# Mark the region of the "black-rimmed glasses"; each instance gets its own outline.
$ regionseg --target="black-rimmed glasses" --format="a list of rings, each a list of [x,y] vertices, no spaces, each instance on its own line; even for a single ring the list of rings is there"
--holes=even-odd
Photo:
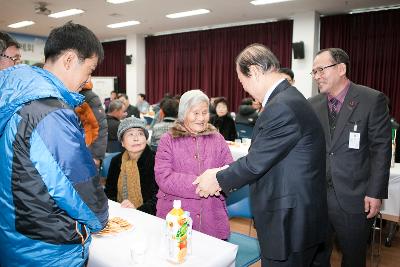
[[[0,56],[11,60],[14,62],[14,65],[17,64],[21,63],[21,59],[20,56],[16,56],[12,57],[1,53]]]
[[[318,68],[312,70],[310,73],[311,76],[314,77],[315,77],[317,73],[321,75],[322,74],[323,74],[325,69],[328,68],[335,66],[341,63],[335,63],[327,66],[322,67],[318,67]]]

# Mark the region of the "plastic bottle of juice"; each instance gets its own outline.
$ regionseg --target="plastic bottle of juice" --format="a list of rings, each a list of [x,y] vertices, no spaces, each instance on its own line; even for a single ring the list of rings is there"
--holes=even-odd
[[[185,261],[188,250],[187,248],[188,238],[188,233],[191,228],[190,218],[187,213],[185,213],[181,207],[181,200],[174,200],[173,205],[173,209],[166,215],[168,251],[168,259],[175,263],[181,263]]]

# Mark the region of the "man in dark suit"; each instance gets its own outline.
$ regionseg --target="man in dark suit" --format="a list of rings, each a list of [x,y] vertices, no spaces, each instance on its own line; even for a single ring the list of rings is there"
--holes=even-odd
[[[221,190],[226,194],[250,183],[252,209],[262,254],[262,266],[272,267],[277,266],[311,266],[318,246],[323,243],[326,237],[327,214],[326,209],[325,166],[325,141],[322,127],[311,106],[304,97],[295,87],[291,86],[279,71],[279,63],[274,54],[264,46],[259,44],[247,46],[238,56],[236,62],[238,77],[245,91],[262,103],[265,108],[258,119],[254,129],[251,145],[247,156],[239,159],[224,170],[212,169],[208,170],[198,177],[194,184],[198,184],[197,190],[201,196],[218,195]]]
[[[342,260],[342,266],[355,267],[363,267],[366,263],[366,247],[372,219],[379,211],[381,204],[381,199],[387,198],[391,150],[391,127],[386,98],[382,93],[367,87],[351,83],[347,77],[349,70],[349,58],[344,50],[337,48],[330,48],[319,51],[315,57],[311,74],[318,85],[321,94],[311,98],[310,102],[318,115],[324,129],[326,144],[326,167],[327,193],[329,220],[329,234],[325,251],[320,255],[325,265],[329,265],[332,248],[332,236],[335,231],[343,255]]]

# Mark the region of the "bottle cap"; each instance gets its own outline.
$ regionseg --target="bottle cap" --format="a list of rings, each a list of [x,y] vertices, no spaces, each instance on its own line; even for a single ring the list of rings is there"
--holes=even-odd
[[[174,200],[173,203],[173,208],[176,209],[180,209],[181,207],[181,200]]]

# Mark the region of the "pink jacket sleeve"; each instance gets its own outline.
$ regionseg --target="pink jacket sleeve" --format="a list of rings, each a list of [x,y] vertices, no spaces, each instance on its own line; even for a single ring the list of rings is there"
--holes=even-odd
[[[228,165],[233,162],[233,158],[230,150],[228,145],[223,136],[219,134],[218,142],[220,143],[221,151],[219,158],[220,167],[225,166],[223,165]]]

